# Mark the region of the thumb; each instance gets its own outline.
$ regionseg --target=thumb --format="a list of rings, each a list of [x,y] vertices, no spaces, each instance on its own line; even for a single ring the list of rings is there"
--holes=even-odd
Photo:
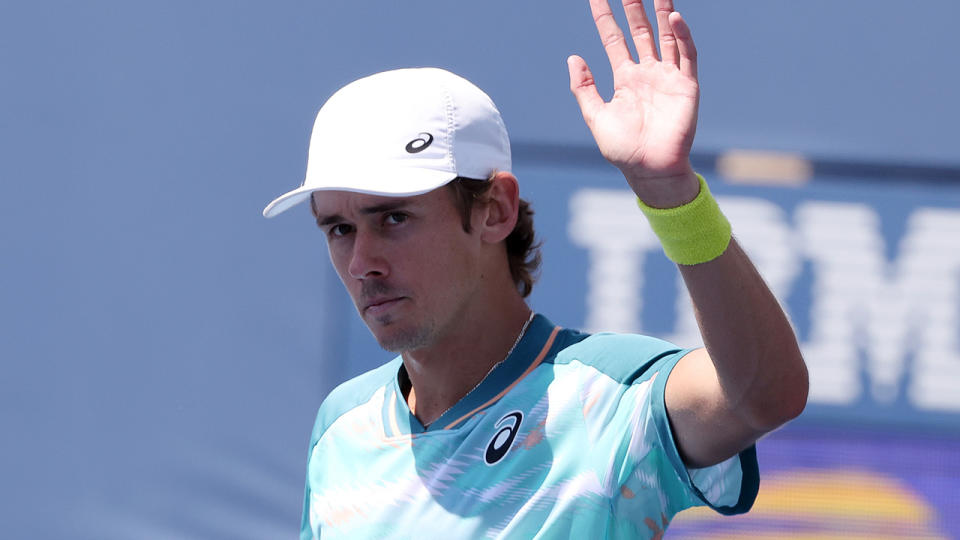
[[[584,60],[575,54],[567,58],[570,82],[570,88],[577,101],[588,127],[592,127],[593,118],[604,103],[597,90],[592,73]]]

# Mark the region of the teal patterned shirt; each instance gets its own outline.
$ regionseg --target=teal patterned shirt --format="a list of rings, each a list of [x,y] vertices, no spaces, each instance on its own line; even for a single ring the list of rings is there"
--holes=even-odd
[[[648,336],[617,334],[586,334],[554,326],[547,318],[537,315],[512,353],[482,383],[425,430],[408,408],[397,381],[402,365],[400,357],[337,387],[321,405],[310,443],[301,538],[440,538],[457,539],[502,538],[525,539],[544,538],[659,539],[675,513],[692,506],[707,505],[726,515],[748,511],[756,496],[759,480],[754,446],[711,468],[687,469],[679,457],[665,410],[663,389],[671,369],[687,351]]]

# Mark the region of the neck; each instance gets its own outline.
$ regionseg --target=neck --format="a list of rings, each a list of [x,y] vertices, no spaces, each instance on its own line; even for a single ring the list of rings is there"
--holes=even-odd
[[[424,426],[429,425],[477,386],[496,365],[503,361],[516,343],[532,312],[520,296],[516,295],[516,299],[508,304],[491,305],[491,309],[473,313],[445,335],[442,340],[427,347],[403,353],[403,362],[412,387],[404,390],[411,410]]]

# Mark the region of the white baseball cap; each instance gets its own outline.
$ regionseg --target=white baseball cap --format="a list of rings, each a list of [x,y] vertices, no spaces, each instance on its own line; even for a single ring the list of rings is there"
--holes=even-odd
[[[301,186],[275,199],[263,211],[264,217],[272,217],[309,198],[314,191],[339,190],[390,196],[407,196],[425,193],[444,185],[457,177],[487,180],[494,172],[511,171],[511,155],[508,135],[500,114],[493,102],[483,91],[465,79],[447,71],[435,68],[413,68],[382,72],[352,82],[333,94],[318,112],[311,137],[306,175]]]

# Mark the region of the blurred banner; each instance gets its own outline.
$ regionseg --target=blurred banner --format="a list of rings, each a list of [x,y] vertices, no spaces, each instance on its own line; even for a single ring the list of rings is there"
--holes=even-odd
[[[960,394],[956,390],[960,369],[960,189],[870,182],[828,182],[797,188],[749,188],[729,186],[715,178],[716,195],[738,238],[795,322],[811,374],[811,414],[851,420],[870,419],[886,422],[956,423],[960,411]],[[644,332],[652,327],[681,345],[700,343],[691,305],[674,269],[662,270],[662,251],[627,190],[580,187],[568,195],[568,241],[584,252],[587,264],[584,280],[583,324],[590,331]],[[546,272],[556,272],[557,266],[548,265]]]

